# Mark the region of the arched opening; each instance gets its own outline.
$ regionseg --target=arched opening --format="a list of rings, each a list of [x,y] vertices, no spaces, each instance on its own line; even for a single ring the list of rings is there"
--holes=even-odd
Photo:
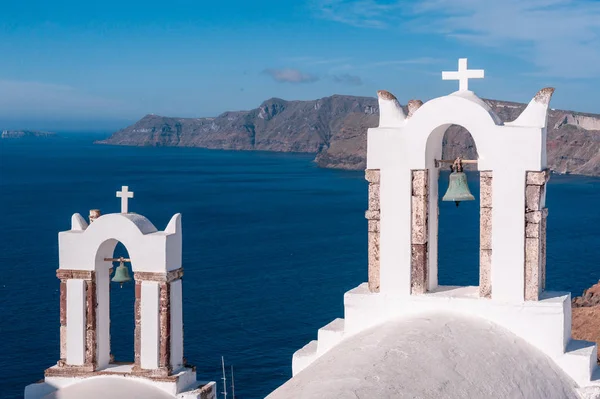
[[[134,313],[135,299],[135,285],[133,281],[121,284],[110,281],[109,285],[110,295],[110,345],[112,357],[116,363],[123,362],[131,363],[134,359],[134,345],[135,317]],[[112,258],[116,259],[122,257],[129,259],[128,251],[122,243],[118,242],[113,252]],[[113,272],[110,276],[111,280],[115,275],[116,271],[120,264],[118,261],[112,261]],[[133,274],[130,263],[124,261],[123,265],[127,268],[129,276],[133,279]]]
[[[479,286],[480,269],[480,180],[477,165],[469,164],[464,164],[464,172],[467,177],[468,187],[475,200],[460,202],[458,208],[453,201],[441,201],[448,189],[451,170],[451,164],[441,164],[438,185],[438,284],[442,286]],[[453,160],[459,157],[470,160],[478,160],[477,149],[472,136],[464,127],[453,125],[446,130],[442,140],[442,160]]]
[[[96,256],[96,277],[97,285],[96,289],[97,307],[96,324],[97,332],[96,336],[97,344],[97,365],[99,369],[104,369],[111,363],[132,363],[135,358],[134,348],[135,332],[135,285],[133,281],[133,274],[130,262],[123,262],[132,281],[121,284],[111,281],[120,265],[120,261],[111,261],[105,259],[130,258],[129,253],[125,245],[115,239],[108,239],[99,246]]]
[[[491,200],[491,196],[486,196],[486,208],[480,208],[480,174],[478,170],[479,163],[463,164],[469,188],[475,199],[471,201],[463,201],[457,208],[454,201],[441,201],[449,187],[450,166],[457,157],[467,160],[478,161],[479,157],[474,139],[465,127],[445,124],[433,129],[427,140],[426,151],[426,160],[428,180],[427,197],[415,197],[416,182],[413,178],[413,221],[426,220],[428,238],[425,255],[419,255],[419,251],[423,252],[423,245],[415,245],[413,236],[413,278],[423,281],[423,275],[418,270],[426,269],[424,281],[427,287],[421,288],[425,284],[413,285],[413,293],[422,293],[427,291],[446,290],[451,287],[473,287],[460,292],[465,295],[477,295],[489,297],[491,288],[489,284],[489,275],[490,263],[482,256],[492,253],[480,250],[491,245],[488,241],[483,246],[481,237],[487,238],[491,237],[491,225],[486,225],[486,229],[482,228],[480,216],[485,209],[491,216],[491,205],[487,204]],[[423,204],[415,209],[415,200]],[[487,176],[490,172],[486,170],[482,176]],[[482,259],[486,265],[482,269]],[[418,216],[419,211],[426,214]]]

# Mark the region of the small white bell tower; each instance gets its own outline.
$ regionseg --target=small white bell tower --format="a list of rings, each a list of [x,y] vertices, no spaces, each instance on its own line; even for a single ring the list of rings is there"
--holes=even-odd
[[[59,265],[57,276],[60,280],[60,357],[56,365],[46,369],[44,381],[28,386],[25,391],[25,399],[41,398],[92,378],[107,377],[141,381],[178,398],[215,398],[215,383],[201,384],[197,382],[195,368],[187,365],[183,356],[182,267],[182,245],[181,214],[174,214],[164,231],[160,231],[144,216],[128,212],[126,201],[134,196],[125,186],[116,196],[122,198],[122,212],[102,215],[96,210],[91,211],[89,225],[78,212],[71,217],[71,230],[59,232]],[[135,287],[135,301],[134,358],[132,363],[112,363],[110,352],[110,279],[113,251],[120,241],[129,252]]]

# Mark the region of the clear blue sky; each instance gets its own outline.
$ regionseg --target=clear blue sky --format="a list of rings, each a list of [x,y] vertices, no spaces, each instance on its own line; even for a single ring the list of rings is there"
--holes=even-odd
[[[557,87],[552,107],[600,113],[600,1],[580,0],[410,0],[232,0],[194,1],[172,0],[167,2],[31,0],[27,1],[3,1],[0,17],[0,127],[43,128],[112,128],[124,126],[148,113],[189,117],[214,116],[224,111],[254,108],[267,98],[313,99],[337,93],[374,96],[377,89],[389,89],[404,103],[413,97],[425,100],[456,90],[457,82],[441,81],[441,70],[456,70],[458,57],[469,57],[469,68],[486,69],[486,79],[471,82],[471,88],[482,97],[526,102],[543,86]]]

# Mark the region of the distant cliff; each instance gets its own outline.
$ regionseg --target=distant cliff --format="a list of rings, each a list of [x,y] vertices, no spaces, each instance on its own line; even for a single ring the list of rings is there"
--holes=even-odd
[[[39,131],[21,130],[3,130],[0,135],[0,139],[4,139],[27,138],[42,138],[55,137],[55,133]]]
[[[98,143],[105,144],[146,146],[189,146],[213,149],[254,150],[314,153],[318,164],[323,167],[347,169],[365,169],[367,128],[378,126],[378,104],[376,98],[335,95],[312,101],[287,101],[275,98],[265,101],[258,108],[248,111],[227,112],[213,118],[177,118],[148,115],[133,125],[118,131],[109,138]],[[600,115],[586,114],[569,111],[551,110],[549,114],[547,147],[549,165],[555,172],[591,175],[600,175]],[[459,155],[472,158],[475,154],[475,144],[465,130],[457,126],[451,126],[444,139],[444,157]],[[513,121],[524,109],[526,104],[492,100],[485,100],[503,121]]]

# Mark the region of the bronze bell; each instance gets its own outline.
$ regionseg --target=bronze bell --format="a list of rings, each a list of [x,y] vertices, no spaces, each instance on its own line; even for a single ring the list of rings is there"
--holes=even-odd
[[[131,278],[129,274],[128,269],[124,264],[123,259],[122,261],[121,259],[120,264],[117,268],[113,277],[111,281],[115,282],[120,283],[122,289],[123,283],[131,281]]]
[[[458,157],[452,166],[452,172],[449,178],[449,186],[442,200],[443,201],[454,201],[458,208],[460,201],[470,201],[475,200],[469,189],[466,175],[463,171],[461,159]]]

